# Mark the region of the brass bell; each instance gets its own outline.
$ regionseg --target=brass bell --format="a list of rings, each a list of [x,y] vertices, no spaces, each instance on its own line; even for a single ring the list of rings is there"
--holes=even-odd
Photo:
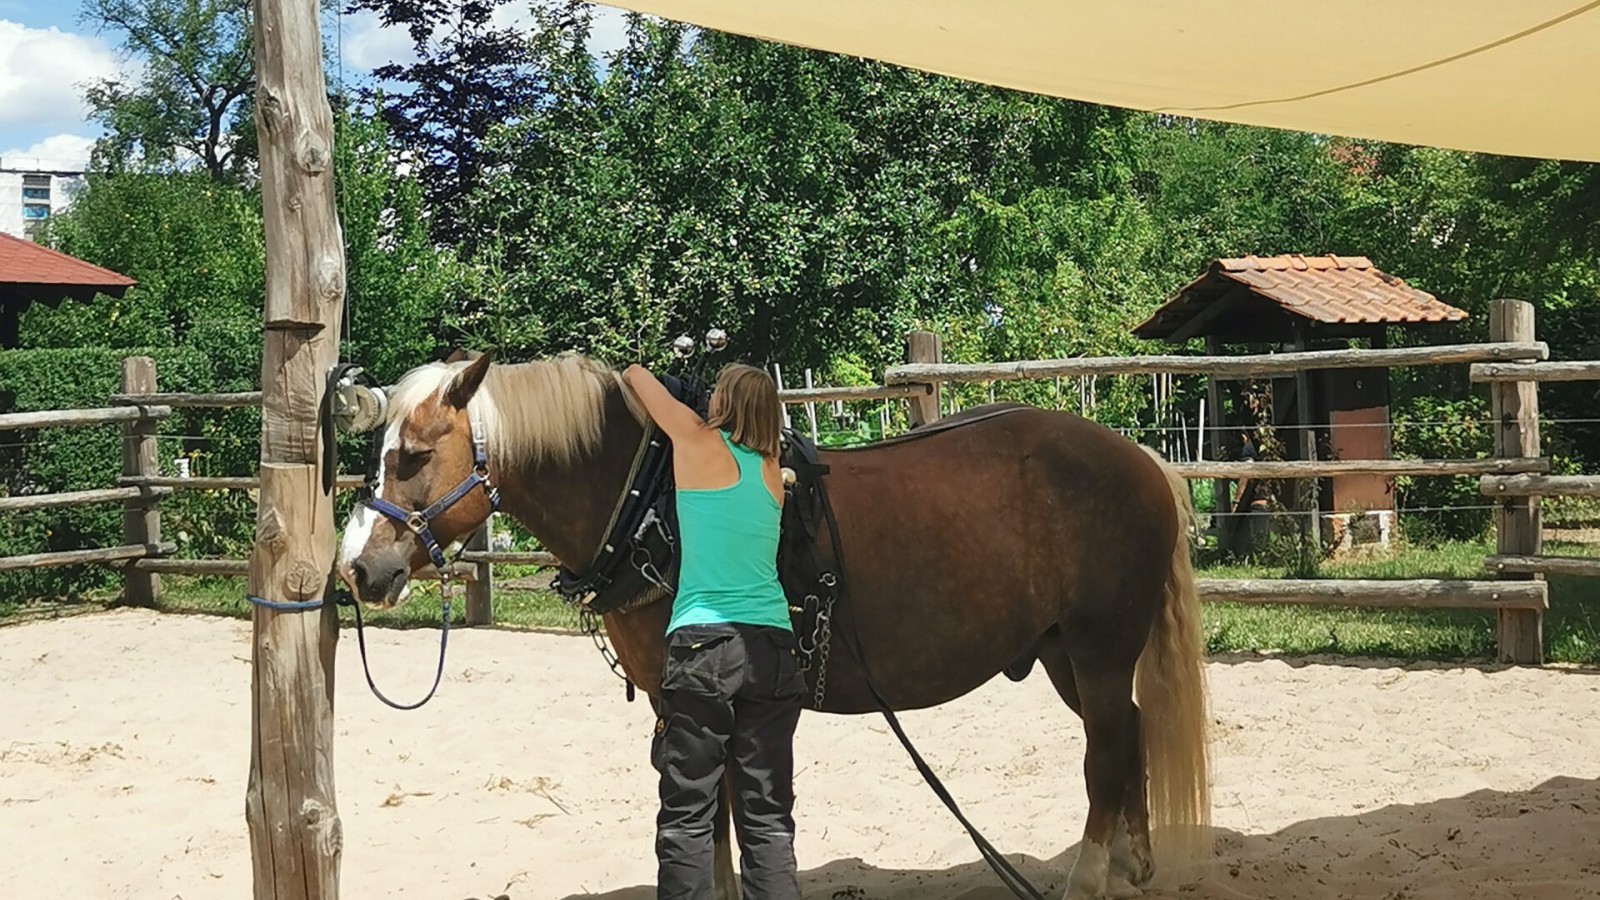
[[[711,328],[706,334],[705,342],[708,348],[713,351],[719,351],[725,348],[728,342],[728,338],[727,334],[723,329],[717,328]]]
[[[682,335],[674,339],[672,347],[674,355],[682,359],[686,359],[693,355],[695,351],[695,342],[689,335]]]
[[[781,467],[781,476],[784,485],[791,487],[796,483],[797,477],[795,472],[792,468],[786,467]]]

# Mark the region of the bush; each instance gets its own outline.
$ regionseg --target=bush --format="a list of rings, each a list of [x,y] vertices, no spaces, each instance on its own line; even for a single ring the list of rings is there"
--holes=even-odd
[[[121,360],[126,356],[143,355],[154,357],[161,390],[210,391],[214,367],[205,355],[190,349],[119,350],[107,349],[9,351],[0,355],[0,413],[103,407],[119,389]],[[0,493],[11,496],[113,487],[121,471],[121,429],[110,425],[81,428],[43,428],[0,433]],[[0,517],[0,556],[112,546],[122,542],[121,510],[115,503],[94,506],[24,512]],[[0,575],[0,597],[10,602],[56,595],[73,595],[111,583],[111,570],[58,569]],[[180,414],[161,423],[160,430],[165,435],[199,435],[208,429],[206,413]],[[173,455],[169,441],[162,441],[162,457]]]

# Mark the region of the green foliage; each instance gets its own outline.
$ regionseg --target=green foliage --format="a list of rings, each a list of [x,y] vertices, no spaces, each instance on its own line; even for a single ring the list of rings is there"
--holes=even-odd
[[[434,356],[450,330],[453,314],[473,279],[449,248],[436,248],[430,240],[421,189],[414,178],[398,174],[382,119],[346,113],[338,115],[335,148],[338,212],[346,243],[346,300],[350,334],[343,351],[346,359],[356,360],[381,379],[391,379]]]
[[[1393,408],[1393,448],[1396,458],[1473,459],[1493,455],[1493,424],[1485,397],[1475,395],[1456,400],[1417,396]],[[1491,517],[1475,477],[1401,477],[1395,480],[1402,529],[1408,542],[1426,545],[1448,540],[1477,540],[1490,528]],[[1407,508],[1419,510],[1407,515]]]
[[[186,168],[195,160],[208,178],[220,182],[247,169],[255,157],[256,134],[249,107],[254,93],[253,42],[249,0],[85,0],[82,16],[88,24],[120,34],[123,49],[143,62],[132,81],[123,76],[99,80],[88,87],[85,96],[93,117],[107,131],[95,148],[96,167],[108,171],[152,170],[167,171]]]
[[[217,185],[201,174],[94,175],[70,212],[52,220],[45,239],[56,249],[135,279],[139,283],[120,300],[100,295],[91,303],[66,303],[53,310],[36,304],[25,314],[21,328],[23,344],[32,347],[197,345],[212,351],[225,370],[221,381],[231,390],[259,384],[260,307],[264,270],[259,199],[255,194],[233,186]]]
[[[189,349],[101,350],[78,349],[0,352],[0,412],[102,407],[119,388],[121,359],[128,355],[148,355],[155,359],[159,382],[165,390],[211,390],[211,364],[204,355]],[[0,436],[0,491],[11,496],[113,487],[121,469],[121,432],[115,425],[78,428],[49,428],[7,432]],[[108,505],[22,512],[0,517],[0,556],[121,545],[122,538],[120,506]],[[14,600],[69,594],[106,583],[110,570],[44,570],[0,575],[0,596]],[[204,435],[214,427],[206,415],[196,414],[166,419],[159,428],[164,435]],[[182,453],[197,440],[170,438],[161,440],[163,460]]]

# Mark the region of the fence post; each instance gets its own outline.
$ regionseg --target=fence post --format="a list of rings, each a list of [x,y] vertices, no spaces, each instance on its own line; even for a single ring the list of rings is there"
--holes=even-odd
[[[492,564],[486,561],[479,561],[474,564],[474,579],[467,583],[465,590],[466,600],[465,621],[468,626],[488,625],[493,624],[492,592]],[[467,538],[464,546],[466,550],[487,551],[491,548],[491,534],[493,514]]]
[[[1540,457],[1541,451],[1538,417],[1537,382],[1495,382],[1491,384],[1492,417],[1495,423],[1495,455],[1503,458]],[[1497,554],[1538,555],[1543,544],[1540,500],[1539,496],[1502,498],[1495,512]],[[1499,661],[1520,664],[1543,664],[1544,656],[1542,637],[1543,609],[1502,609],[1498,611],[1497,644]],[[1535,309],[1528,301],[1503,299],[1493,301],[1490,311],[1490,341],[1535,341]],[[1540,580],[1543,575],[1500,573],[1500,578]]]
[[[125,423],[122,427],[122,474],[131,477],[150,477],[159,475],[157,424],[152,418]],[[123,512],[123,543],[129,545],[155,546],[161,542],[160,514],[156,498],[152,495],[125,501]],[[154,359],[148,357],[124,357],[121,366],[121,394],[154,394],[158,388]],[[161,593],[161,580],[158,574],[139,571],[131,563],[123,568],[124,600],[130,606],[151,607]]]
[[[925,331],[913,331],[908,335],[906,343],[906,358],[908,363],[943,363],[942,342],[937,334]],[[936,381],[930,383],[930,391],[925,394],[909,395],[910,421],[912,427],[930,424],[940,419],[940,384]]]

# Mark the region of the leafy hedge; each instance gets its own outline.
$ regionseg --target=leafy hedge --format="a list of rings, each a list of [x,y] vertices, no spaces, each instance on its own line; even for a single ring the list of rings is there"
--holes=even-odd
[[[121,359],[142,354],[155,359],[160,390],[204,392],[212,389],[214,366],[204,354],[192,349],[76,349],[68,350],[16,350],[0,353],[0,413],[103,407],[119,389]],[[57,427],[0,432],[0,493],[11,496],[113,487],[121,471],[121,431],[109,425],[73,428]],[[121,509],[116,503],[92,506],[13,513],[0,518],[0,556],[101,547],[122,543]],[[49,569],[0,575],[0,605],[48,596],[71,595],[109,584],[116,575],[110,570]],[[183,411],[160,424],[163,471],[171,470],[173,456],[190,452],[188,443],[220,429],[214,413]],[[181,503],[163,505],[163,512],[180,513]],[[199,518],[215,520],[211,513]]]

